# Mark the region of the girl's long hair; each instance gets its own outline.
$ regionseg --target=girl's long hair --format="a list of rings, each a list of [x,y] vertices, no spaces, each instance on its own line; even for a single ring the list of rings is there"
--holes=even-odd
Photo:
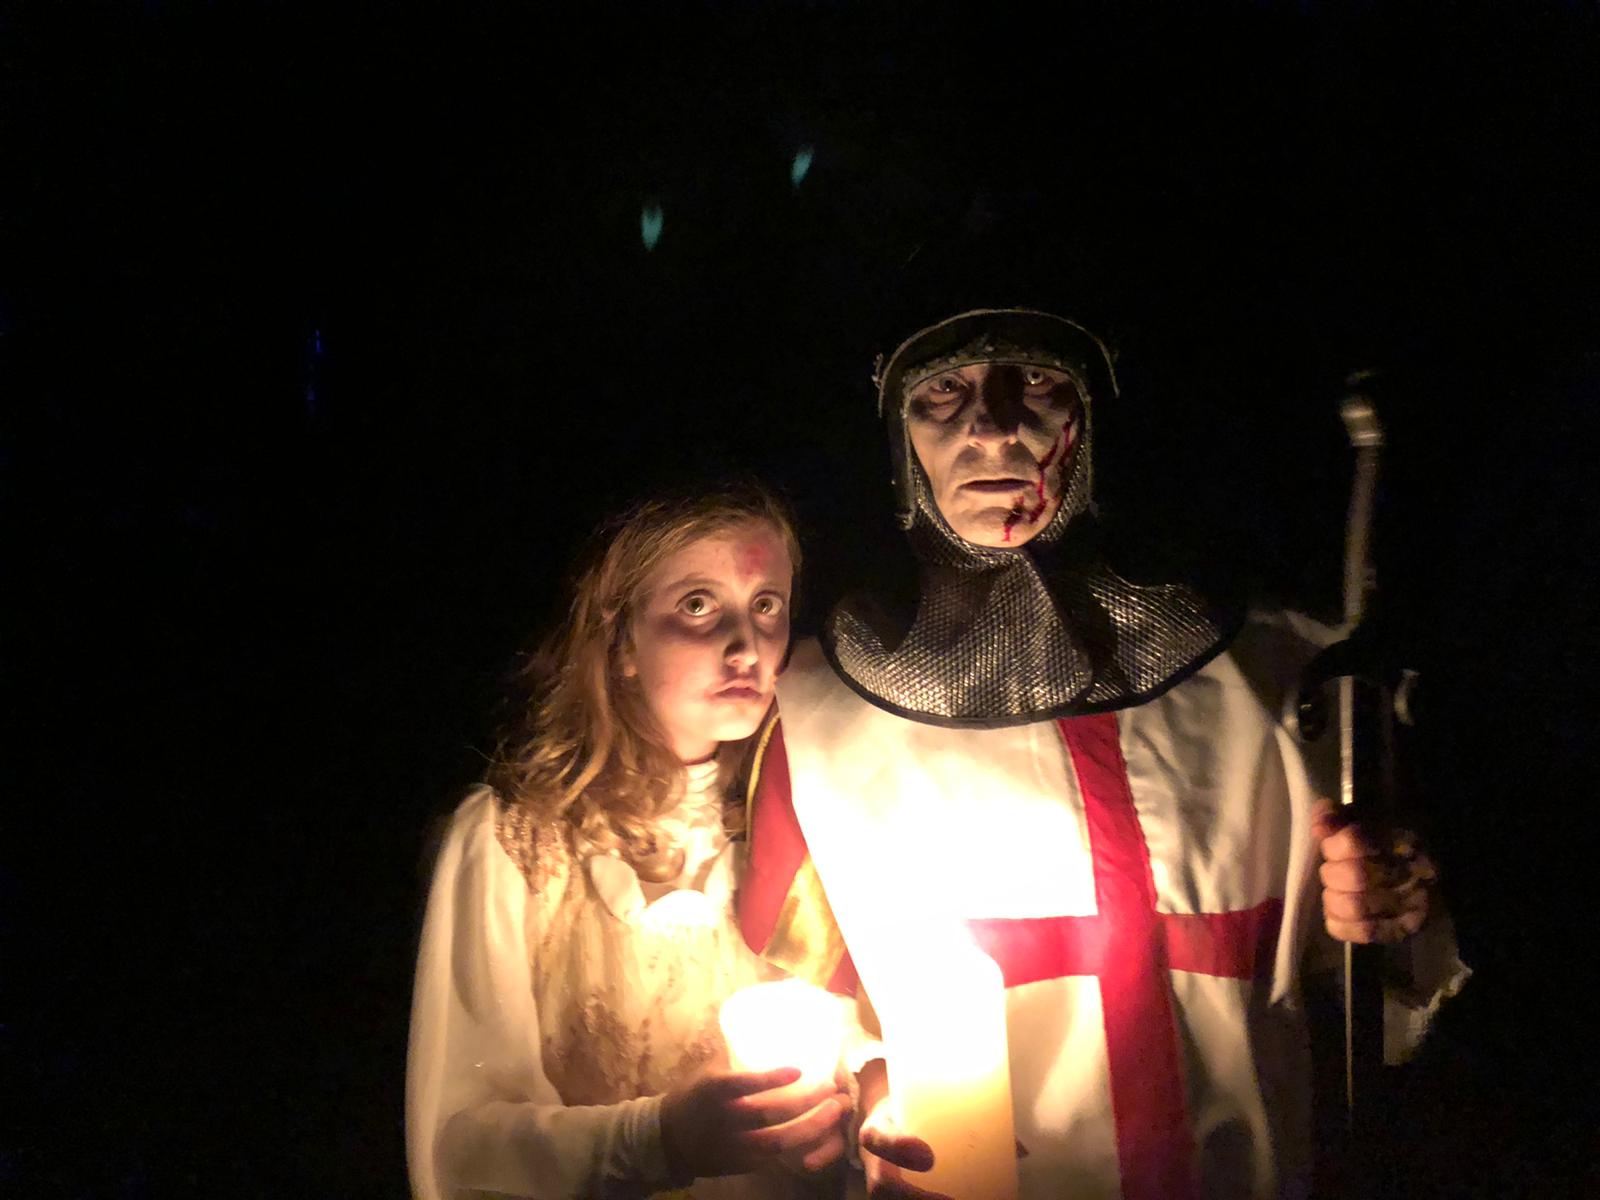
[[[781,534],[798,577],[801,551],[787,507],[762,487],[746,484],[711,491],[649,499],[601,528],[575,582],[570,610],[560,624],[517,671],[512,708],[491,758],[487,781],[504,799],[527,809],[539,824],[564,827],[574,848],[585,853],[617,851],[645,880],[670,880],[680,869],[681,854],[659,831],[658,822],[681,798],[684,773],[634,680],[622,674],[622,652],[630,643],[633,619],[646,580],[660,562],[699,539],[754,522],[767,523]]]

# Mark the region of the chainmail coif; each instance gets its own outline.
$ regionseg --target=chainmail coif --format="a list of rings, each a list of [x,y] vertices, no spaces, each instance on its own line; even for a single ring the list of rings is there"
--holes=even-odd
[[[1092,385],[1110,380],[1109,363],[1075,369],[1060,348],[1040,345],[1036,354],[1006,358],[1068,369],[1084,398],[1084,424],[1056,515],[1040,533],[1019,548],[987,548],[967,542],[952,531],[934,502],[926,476],[904,438],[904,397],[918,364],[905,361],[924,331],[902,346],[879,381],[892,441],[900,438],[902,512],[909,512],[909,540],[918,564],[920,593],[912,610],[871,596],[848,597],[832,614],[822,635],[824,651],[845,680],[873,704],[914,720],[947,725],[996,727],[1127,707],[1154,698],[1204,665],[1232,638],[1238,619],[1184,584],[1138,585],[1118,576],[1098,555],[1091,506]],[[976,357],[1006,335],[1010,313],[1000,310],[963,315],[982,319],[990,334],[969,341]],[[1037,339],[1040,314],[1027,313],[1029,332]],[[937,356],[937,369],[949,369],[955,359],[947,352]]]

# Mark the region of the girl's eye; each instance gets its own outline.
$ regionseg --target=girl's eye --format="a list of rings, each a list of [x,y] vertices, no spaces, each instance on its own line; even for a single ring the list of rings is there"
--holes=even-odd
[[[679,611],[690,617],[699,617],[708,615],[715,610],[714,600],[707,594],[702,592],[691,594],[680,600],[677,606]]]

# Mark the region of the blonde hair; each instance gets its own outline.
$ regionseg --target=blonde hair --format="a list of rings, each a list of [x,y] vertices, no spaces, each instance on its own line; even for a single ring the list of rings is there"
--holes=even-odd
[[[622,674],[622,653],[631,643],[632,623],[646,580],[661,562],[699,539],[754,522],[767,524],[781,535],[798,576],[800,551],[791,516],[783,502],[758,485],[740,485],[707,492],[660,497],[644,502],[601,528],[577,577],[568,614],[518,671],[515,708],[492,756],[487,782],[506,800],[524,807],[541,824],[563,826],[573,847],[583,852],[618,852],[646,880],[671,879],[681,867],[681,853],[659,833],[658,820],[681,799],[684,772],[634,680]]]

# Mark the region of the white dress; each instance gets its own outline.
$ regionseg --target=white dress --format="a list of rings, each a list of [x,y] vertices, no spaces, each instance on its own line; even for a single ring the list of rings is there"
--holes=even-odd
[[[428,1200],[492,1194],[553,1199],[644,1196],[671,1189],[660,1134],[661,1095],[690,1079],[724,1050],[716,1019],[722,999],[737,989],[780,974],[747,950],[731,915],[738,846],[724,834],[716,763],[688,767],[684,799],[665,822],[685,852],[684,872],[671,884],[644,884],[621,858],[602,855],[575,859],[557,830],[536,830],[526,813],[480,788],[457,808],[439,854],[419,950],[408,1059],[406,1114],[409,1171],[415,1196]],[[695,1182],[680,1194],[700,1197],[799,1196],[818,1184],[775,1172]]]

